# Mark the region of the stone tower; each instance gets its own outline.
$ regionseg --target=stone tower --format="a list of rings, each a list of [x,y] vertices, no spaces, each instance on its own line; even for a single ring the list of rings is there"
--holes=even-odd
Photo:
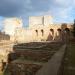
[[[22,28],[23,24],[22,20],[19,18],[6,18],[3,23],[4,23],[4,30],[5,34],[11,35],[10,36],[10,40],[14,40],[15,37],[14,37],[16,29],[18,28]]]
[[[32,27],[38,26],[36,25],[41,25],[46,26],[52,24],[53,24],[52,17],[50,16],[31,16],[33,17],[29,17],[29,25],[30,29]]]
[[[6,19],[5,19],[3,23],[4,23],[4,31],[5,33],[10,35],[14,35],[16,27],[17,28],[22,27],[23,23],[22,25],[22,20],[17,18],[8,18]]]

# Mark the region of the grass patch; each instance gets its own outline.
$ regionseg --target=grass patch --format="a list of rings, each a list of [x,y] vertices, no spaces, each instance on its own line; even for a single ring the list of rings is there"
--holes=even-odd
[[[75,44],[72,44],[70,41],[70,45],[69,43],[67,47],[67,52],[65,56],[64,65],[63,64],[64,69],[63,67],[64,71],[63,69],[63,75],[75,75]]]

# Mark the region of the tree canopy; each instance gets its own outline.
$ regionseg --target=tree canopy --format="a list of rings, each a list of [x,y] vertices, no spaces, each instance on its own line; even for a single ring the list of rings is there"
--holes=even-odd
[[[73,30],[73,35],[75,38],[75,20],[74,18]]]

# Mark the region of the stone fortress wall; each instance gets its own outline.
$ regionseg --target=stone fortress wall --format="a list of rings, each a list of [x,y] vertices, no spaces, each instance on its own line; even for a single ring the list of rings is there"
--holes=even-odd
[[[49,41],[56,40],[62,40],[62,33],[64,30],[64,33],[67,28],[70,32],[71,30],[73,25],[71,24],[54,24],[53,22],[53,18],[50,16],[31,16],[33,17],[29,17],[29,28],[25,29],[27,28],[23,28],[23,25],[22,20],[21,22],[18,18],[17,21],[15,18],[16,23],[15,24],[12,20],[12,27],[14,25],[16,26],[12,29],[15,29],[13,37],[10,38],[12,38],[11,41],[14,37],[14,42],[20,43],[33,42]],[[8,25],[12,28],[10,24],[10,23],[4,25],[6,25],[5,31],[8,27]],[[12,31],[10,30],[9,30],[10,32]]]
[[[29,17],[29,26],[28,28],[24,28],[23,25],[23,23],[21,19],[17,18],[8,18],[4,20],[4,32],[6,33],[0,33],[0,37],[2,37],[2,39],[0,38],[1,39],[0,42],[0,49],[1,55],[0,53],[1,58],[0,61],[3,60],[3,61],[7,61],[6,57],[7,58],[8,58],[8,54],[13,51],[13,45],[18,43],[22,43],[35,42],[41,42],[52,41],[56,40],[57,41],[61,41],[63,40],[65,35],[65,31],[67,30],[71,32],[73,27],[72,28],[73,24],[55,24],[51,21],[53,20],[51,16],[32,16],[34,17]]]

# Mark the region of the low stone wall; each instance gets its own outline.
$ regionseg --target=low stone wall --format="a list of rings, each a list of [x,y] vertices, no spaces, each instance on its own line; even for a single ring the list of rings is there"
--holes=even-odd
[[[52,59],[48,61],[36,74],[37,75],[57,75],[59,71],[59,69],[61,65],[62,60],[65,52],[66,45],[65,45],[63,46],[62,46],[58,52],[51,58]]]

